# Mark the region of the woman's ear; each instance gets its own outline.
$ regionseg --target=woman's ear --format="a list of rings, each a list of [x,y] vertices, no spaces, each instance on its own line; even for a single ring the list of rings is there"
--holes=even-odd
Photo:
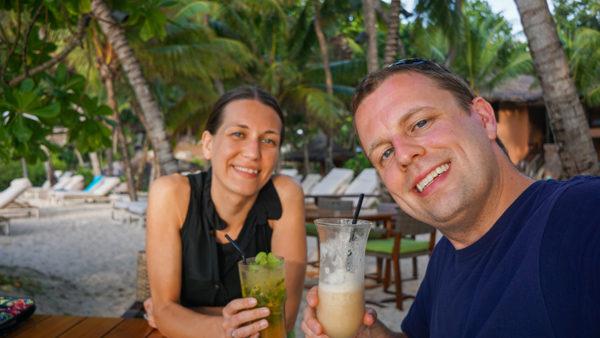
[[[207,131],[204,131],[201,138],[202,148],[203,155],[205,159],[210,160],[212,157],[212,147],[213,137],[211,133]]]
[[[472,106],[471,110],[474,117],[481,121],[483,129],[484,128],[489,139],[494,141],[497,137],[497,122],[495,116],[494,110],[490,103],[481,97],[475,97],[472,102]]]

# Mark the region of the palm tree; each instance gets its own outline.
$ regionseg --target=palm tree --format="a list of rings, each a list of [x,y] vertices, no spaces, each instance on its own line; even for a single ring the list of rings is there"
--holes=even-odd
[[[384,54],[384,65],[391,64],[394,60],[397,54],[399,44],[398,31],[400,20],[400,12],[402,8],[401,1],[399,0],[392,0],[390,4],[388,24],[388,29],[386,37],[385,47]]]
[[[363,11],[365,30],[368,38],[367,49],[367,68],[369,73],[376,71],[379,67],[378,59],[377,40],[377,29],[376,24],[375,11],[373,1],[375,0],[362,0],[363,7]]]
[[[583,173],[594,174],[600,173],[600,169],[597,156],[589,132],[589,128],[583,107],[579,99],[574,82],[570,76],[568,62],[564,51],[561,46],[555,25],[545,0],[515,0],[527,40],[537,74],[541,83],[544,99],[552,130],[559,148],[559,155],[564,169],[567,175],[571,176]]]
[[[115,22],[110,13],[110,10],[103,0],[92,0],[92,10],[103,32],[115,50],[120,62],[132,88],[135,93],[149,127],[148,133],[156,156],[160,164],[161,174],[170,174],[178,171],[178,166],[176,161],[173,156],[172,150],[167,138],[160,109],[152,94],[149,86],[143,75],[140,65],[132,51],[125,36],[124,30]]]

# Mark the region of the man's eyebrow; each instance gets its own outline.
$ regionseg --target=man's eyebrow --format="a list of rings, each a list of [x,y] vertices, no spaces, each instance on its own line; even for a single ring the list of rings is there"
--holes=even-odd
[[[426,110],[433,109],[433,107],[429,106],[419,106],[411,108],[406,114],[405,114],[401,117],[397,123],[398,124],[402,124],[411,117],[415,114],[421,112],[422,110]],[[367,156],[368,158],[371,153],[371,152],[382,144],[386,142],[386,140],[382,138],[378,139],[368,147]]]

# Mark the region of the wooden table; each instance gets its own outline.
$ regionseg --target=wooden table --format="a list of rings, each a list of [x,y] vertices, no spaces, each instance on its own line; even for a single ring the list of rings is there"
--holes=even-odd
[[[55,337],[59,336],[64,337],[121,337],[125,338],[146,337],[163,337],[160,332],[150,327],[144,319],[124,318],[114,318],[63,316],[44,315],[34,315],[22,323],[15,329],[8,332],[8,337]]]

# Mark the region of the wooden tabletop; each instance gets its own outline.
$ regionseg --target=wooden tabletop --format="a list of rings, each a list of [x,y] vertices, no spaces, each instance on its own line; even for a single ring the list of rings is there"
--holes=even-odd
[[[125,338],[146,337],[163,337],[160,332],[148,326],[147,322],[143,319],[126,318],[128,319],[118,318],[62,316],[46,315],[34,315],[13,330],[8,332],[9,337],[54,337],[58,336],[65,337],[121,337]]]
[[[336,211],[323,209],[311,208],[307,207],[305,211],[305,218],[307,222],[312,222],[318,218],[327,218],[331,217],[338,218],[353,218],[353,211]],[[379,211],[375,209],[365,209],[361,210],[358,218],[363,220],[374,221],[391,222],[396,214],[397,216],[397,211]]]

